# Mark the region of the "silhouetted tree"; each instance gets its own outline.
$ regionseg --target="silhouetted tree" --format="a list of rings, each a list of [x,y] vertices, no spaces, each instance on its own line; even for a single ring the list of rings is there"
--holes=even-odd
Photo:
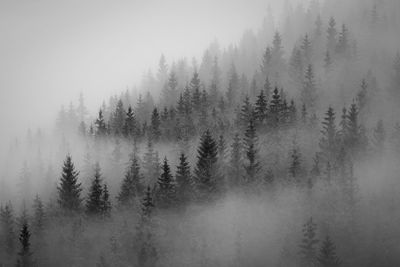
[[[79,172],[75,170],[75,167],[73,163],[70,155],[67,155],[66,159],[62,168],[62,173],[60,183],[58,187],[58,202],[60,206],[64,211],[71,212],[76,212],[80,210],[82,201],[81,196],[81,183],[78,182],[78,178]]]

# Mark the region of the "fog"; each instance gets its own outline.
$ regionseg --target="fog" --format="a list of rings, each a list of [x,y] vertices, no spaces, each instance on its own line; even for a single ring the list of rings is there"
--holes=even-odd
[[[280,266],[323,267],[354,266],[398,266],[400,183],[399,177],[400,149],[400,3],[396,0],[312,0],[130,1],[1,1],[0,9],[0,124],[0,266],[119,266]]]
[[[279,1],[243,1],[186,1],[180,0],[160,1],[51,1],[41,0],[39,1],[1,1],[0,6],[0,31],[2,38],[0,46],[0,83],[1,89],[0,94],[0,122],[6,126],[3,133],[8,138],[26,129],[26,125],[32,128],[50,126],[49,122],[55,119],[54,115],[62,103],[67,106],[70,101],[77,101],[80,91],[85,95],[89,109],[94,112],[105,98],[128,87],[132,88],[140,83],[141,77],[148,69],[156,66],[162,52],[169,61],[183,57],[201,59],[204,48],[216,38],[222,46],[237,42],[245,29],[257,29],[266,13],[268,5],[279,6]],[[18,104],[18,111],[13,112],[13,117],[8,116],[6,111],[16,109]],[[52,99],[43,106],[43,99]]]

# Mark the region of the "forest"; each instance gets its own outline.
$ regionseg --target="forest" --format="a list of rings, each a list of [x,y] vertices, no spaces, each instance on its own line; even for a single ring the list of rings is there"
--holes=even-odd
[[[292,4],[287,0],[281,14],[269,8],[265,10],[265,18],[258,29],[244,32],[241,39],[226,48],[214,41],[205,49],[201,59],[180,58],[170,62],[162,54],[155,68],[148,69],[139,84],[117,92],[99,104],[97,111],[88,111],[84,94],[60,107],[52,131],[26,129],[27,133],[11,141],[0,165],[0,266],[51,266],[142,267],[165,266],[275,266],[279,267],[400,266],[400,104],[400,0],[310,0]]]

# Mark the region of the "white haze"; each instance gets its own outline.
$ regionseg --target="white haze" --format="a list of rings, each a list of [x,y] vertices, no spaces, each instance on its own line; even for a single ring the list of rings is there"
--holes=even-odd
[[[249,0],[195,1],[178,0],[162,1],[66,1],[36,0],[34,1],[0,1],[0,123],[2,127],[2,139],[9,142],[11,136],[17,135],[28,128],[47,127],[52,126],[56,112],[62,104],[68,106],[70,101],[76,102],[81,91],[84,95],[88,106],[92,112],[97,109],[103,99],[115,93],[139,83],[142,75],[149,68],[154,69],[161,54],[164,53],[168,61],[185,56],[190,60],[194,56],[199,59],[206,46],[215,39],[224,47],[239,40],[245,29],[257,29],[267,13],[268,5],[280,11],[282,1]]]

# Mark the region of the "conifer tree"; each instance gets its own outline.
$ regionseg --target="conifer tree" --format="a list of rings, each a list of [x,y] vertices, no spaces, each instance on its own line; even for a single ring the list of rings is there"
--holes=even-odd
[[[112,131],[114,135],[120,135],[123,133],[123,129],[125,121],[125,112],[122,100],[120,99],[119,99],[116,106],[114,113],[112,115],[111,119],[111,123]]]
[[[190,167],[186,157],[184,153],[181,153],[179,160],[179,164],[177,167],[176,176],[175,174],[176,186],[176,194],[178,199],[181,204],[184,204],[190,201],[193,196],[193,183],[190,170]]]
[[[258,160],[258,152],[257,143],[258,139],[255,128],[253,120],[250,120],[247,128],[245,132],[245,136],[243,140],[246,158],[246,162],[245,163],[244,168],[246,172],[245,183],[250,184],[256,182],[257,177],[261,169],[260,163]]]
[[[42,202],[42,201],[38,195],[37,194],[34,200],[33,207],[34,212],[33,219],[33,233],[38,236],[42,235],[43,231],[44,231],[45,227],[46,216],[43,203]]]
[[[301,181],[300,179],[302,175],[303,170],[302,167],[302,160],[300,151],[296,144],[295,143],[291,152],[290,159],[289,173],[295,185],[300,185]]]
[[[232,64],[230,71],[230,74],[228,84],[228,90],[227,88],[226,96],[229,107],[232,107],[236,105],[238,97],[239,97],[239,77],[236,71],[236,67]]]
[[[383,151],[386,139],[386,133],[382,119],[381,121],[380,119],[377,123],[373,133],[373,138],[372,142],[374,147],[374,150],[379,153]]]
[[[358,151],[359,153],[361,148],[360,146],[362,137],[361,136],[361,127],[359,123],[358,114],[358,108],[356,104],[352,103],[348,112],[347,117],[347,127],[346,146],[350,151],[353,155],[358,153]]]
[[[337,32],[336,27],[336,22],[334,18],[332,17],[331,17],[328,24],[327,37],[327,50],[331,56],[332,56],[335,51],[336,45]]]
[[[266,120],[267,108],[267,101],[263,90],[261,90],[260,93],[257,98],[255,105],[255,119],[257,120],[258,124],[264,124],[262,123]]]
[[[121,188],[117,198],[119,204],[123,206],[127,206],[131,204],[140,193],[141,191],[141,179],[140,168],[137,157],[135,153],[131,156],[129,166],[127,170],[123,181],[122,182]]]
[[[155,142],[159,141],[159,140],[161,136],[160,124],[161,126],[160,116],[158,112],[157,108],[154,108],[152,113],[151,120],[151,127],[150,125],[151,132],[150,132],[152,140],[156,141]]]
[[[329,236],[326,236],[326,237],[321,246],[318,257],[318,263],[319,263],[321,267],[338,267],[342,264],[340,260],[336,254],[336,248]]]
[[[102,194],[103,194],[101,182],[101,172],[100,168],[99,163],[96,163],[94,171],[94,176],[90,187],[86,203],[86,212],[90,215],[99,215],[102,211]]]
[[[341,32],[339,34],[338,43],[337,41],[336,51],[339,55],[344,56],[348,56],[349,54],[349,43],[348,30],[345,24],[344,25],[343,23]]]
[[[143,162],[143,170],[144,176],[147,182],[151,182],[152,183],[156,181],[158,179],[160,171],[160,166],[157,152],[155,151],[154,150],[153,143],[151,138],[148,138],[147,146],[147,150],[144,155]]]
[[[299,252],[301,259],[301,265],[306,267],[311,266],[316,266],[317,262],[317,249],[316,247],[319,241],[316,237],[316,233],[317,225],[313,222],[312,217],[305,223],[302,230],[303,236],[303,237],[299,246],[300,250]]]
[[[269,112],[270,118],[269,120],[273,128],[274,127],[278,127],[280,122],[281,122],[282,116],[282,101],[281,96],[277,87],[276,86],[273,92],[272,99],[270,105]]]
[[[167,159],[165,156],[162,166],[162,172],[157,182],[158,186],[157,193],[157,198],[158,206],[162,208],[167,208],[171,207],[175,204],[176,198],[175,184],[173,180],[173,177],[171,173],[170,167],[168,163]]]
[[[246,128],[249,122],[249,121],[253,119],[254,115],[253,107],[248,96],[246,96],[241,108],[238,119],[238,123],[239,127]]]
[[[191,103],[194,110],[198,112],[200,111],[201,103],[201,99],[200,82],[199,75],[197,71],[195,71],[192,78],[190,82],[190,88],[192,97],[191,99]]]
[[[60,206],[64,211],[71,212],[76,212],[80,210],[82,201],[81,196],[81,183],[78,182],[78,178],[79,172],[75,170],[75,167],[73,163],[70,155],[67,155],[66,159],[62,168],[62,173],[59,186],[58,187],[58,202]]]
[[[108,217],[110,216],[111,208],[111,202],[109,198],[110,197],[108,188],[107,184],[103,184],[102,194],[101,199],[101,213],[103,217]]]
[[[199,198],[203,200],[209,200],[219,189],[220,182],[217,171],[218,151],[218,147],[216,142],[211,135],[210,131],[207,129],[200,139],[200,144],[198,150],[197,162],[196,167],[194,171],[194,180],[197,192],[199,193]]]
[[[138,123],[136,120],[133,110],[131,106],[129,106],[127,112],[126,112],[124,128],[124,133],[125,137],[130,138],[136,138],[139,134],[138,127]]]
[[[263,77],[268,77],[270,73],[269,73],[270,71],[272,59],[271,48],[268,46],[265,50],[264,54],[263,55],[262,63],[260,67]]]
[[[140,247],[138,249],[137,254],[138,266],[149,267],[154,267],[157,261],[158,255],[153,238],[152,212],[154,208],[154,205],[151,191],[150,186],[148,186],[142,203],[140,218],[138,227],[138,239],[140,243]]]
[[[98,114],[98,118],[97,118],[95,123],[96,127],[96,137],[102,137],[106,136],[107,132],[107,128],[106,124],[104,120],[103,112],[100,108],[100,110]]]
[[[325,112],[326,115],[323,122],[322,121],[323,127],[322,131],[321,129],[322,136],[320,140],[319,145],[322,154],[325,161],[333,162],[336,156],[337,150],[337,133],[335,121],[335,113],[332,107],[329,107],[326,113]]]
[[[1,243],[2,250],[6,252],[8,256],[10,256],[14,253],[15,243],[14,244],[15,236],[14,227],[15,221],[13,209],[11,203],[7,203],[5,206],[1,206],[0,209],[0,220],[1,226],[0,231],[1,235],[0,236],[2,237],[0,241],[2,244]]]
[[[332,69],[333,61],[331,55],[331,54],[328,49],[325,54],[324,61],[324,65],[325,73],[329,73]]]
[[[306,72],[301,93],[301,100],[308,108],[309,109],[314,110],[316,106],[317,96],[317,90],[315,82],[314,73],[312,65],[310,64],[307,69]]]
[[[18,253],[18,258],[16,266],[21,267],[31,267],[36,266],[32,257],[31,245],[30,240],[31,234],[29,230],[28,223],[24,222],[21,229],[19,239],[21,247],[19,252]]]
[[[231,181],[229,181],[229,184],[234,187],[239,186],[241,183],[243,175],[242,166],[243,166],[242,155],[242,145],[240,137],[238,133],[237,132],[234,136],[233,141],[231,145],[230,164],[229,177],[231,177]]]
[[[301,47],[305,61],[306,66],[307,65],[310,64],[312,54],[311,48],[312,50],[312,45],[310,40],[308,34],[306,34],[303,39]]]

